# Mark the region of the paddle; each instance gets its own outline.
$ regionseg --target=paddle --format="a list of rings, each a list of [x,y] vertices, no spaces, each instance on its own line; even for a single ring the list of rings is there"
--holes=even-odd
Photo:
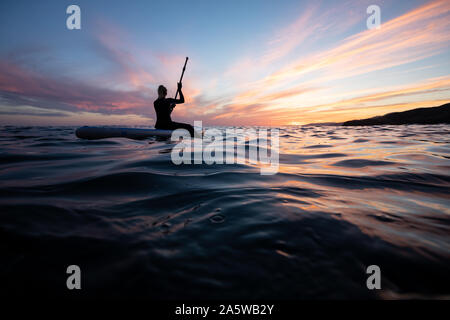
[[[183,78],[186,67],[188,61],[188,57],[186,57],[185,63],[183,68],[182,71],[182,72],[179,83],[181,83]],[[175,96],[175,99],[177,99],[178,93],[178,89]]]

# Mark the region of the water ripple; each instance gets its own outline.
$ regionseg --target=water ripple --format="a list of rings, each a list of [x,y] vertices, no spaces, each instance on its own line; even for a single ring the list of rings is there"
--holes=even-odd
[[[4,261],[0,270],[2,285],[11,297],[26,292],[43,296],[68,295],[67,290],[60,289],[61,279],[55,276],[74,261],[86,268],[87,296],[99,297],[199,298],[334,299],[338,298],[374,299],[412,297],[419,298],[450,297],[449,287],[450,181],[450,127],[445,125],[425,126],[406,126],[343,127],[317,126],[280,128],[279,172],[272,176],[260,175],[259,165],[251,163],[227,165],[174,165],[170,160],[170,153],[175,144],[167,139],[132,140],[116,139],[85,141],[76,138],[72,127],[3,127],[0,136],[0,247]],[[383,275],[383,290],[376,292],[367,290],[365,268],[372,264],[380,265]]]

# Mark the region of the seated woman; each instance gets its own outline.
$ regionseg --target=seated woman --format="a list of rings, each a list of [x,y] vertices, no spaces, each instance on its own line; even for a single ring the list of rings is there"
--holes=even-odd
[[[178,82],[178,91],[180,95],[180,99],[166,98],[167,94],[167,90],[162,84],[158,88],[158,99],[154,101],[154,106],[157,117],[157,120],[155,126],[156,129],[172,130],[179,129],[186,129],[194,138],[194,129],[191,125],[183,123],[173,122],[171,119],[171,114],[176,104],[180,104],[185,102],[183,94],[181,90],[182,84]]]

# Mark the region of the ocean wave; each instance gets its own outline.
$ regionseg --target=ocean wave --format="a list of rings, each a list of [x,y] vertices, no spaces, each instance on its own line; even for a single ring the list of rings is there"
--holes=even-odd
[[[220,298],[311,299],[393,299],[405,297],[426,298],[449,297],[448,276],[450,218],[449,127],[444,125],[417,126],[332,127],[280,127],[279,173],[270,176],[261,175],[259,163],[176,165],[171,162],[171,151],[176,144],[169,139],[129,140],[119,138],[86,142],[76,138],[72,127],[3,127],[0,144],[0,245],[4,262],[0,270],[2,285],[10,296],[20,296],[24,291],[43,296],[66,296],[68,291],[60,287],[65,280],[65,268],[71,264],[79,264],[84,272],[84,289],[87,297],[146,297],[156,299]],[[380,265],[383,274],[381,292],[366,290],[366,267],[372,264]]]

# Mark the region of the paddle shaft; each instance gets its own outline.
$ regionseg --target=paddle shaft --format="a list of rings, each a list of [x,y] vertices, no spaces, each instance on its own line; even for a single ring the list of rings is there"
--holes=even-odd
[[[186,57],[185,63],[183,68],[182,71],[182,72],[179,83],[181,83],[183,78],[186,67],[188,61],[188,57]],[[177,99],[178,93],[179,90],[177,90],[175,97],[175,99]]]

